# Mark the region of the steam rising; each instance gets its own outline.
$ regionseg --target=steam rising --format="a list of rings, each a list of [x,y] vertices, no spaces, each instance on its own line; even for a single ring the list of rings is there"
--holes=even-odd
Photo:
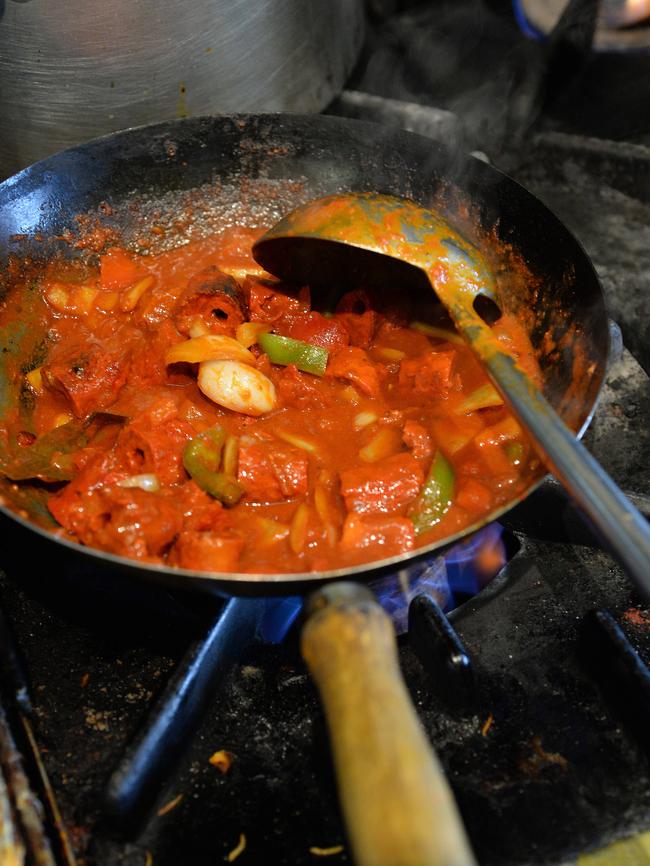
[[[382,19],[379,1],[374,4],[376,13],[365,60],[353,85],[356,89],[394,99],[434,106],[457,114],[462,126],[464,150],[480,150],[502,162],[520,147],[547,103],[568,87],[579,73],[592,42],[598,5],[597,0],[571,0],[546,45],[525,38],[519,29],[509,2],[487,4],[487,0],[448,1],[414,7]]]

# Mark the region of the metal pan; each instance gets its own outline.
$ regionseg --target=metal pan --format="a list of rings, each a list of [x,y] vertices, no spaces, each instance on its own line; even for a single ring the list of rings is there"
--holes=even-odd
[[[498,275],[502,307],[516,314],[527,328],[544,376],[544,395],[578,436],[589,422],[605,372],[609,343],[607,319],[602,293],[592,265],[578,242],[540,202],[499,171],[477,160],[465,160],[418,136],[335,118],[280,115],[198,118],[125,131],[51,157],[0,185],[0,239],[3,257],[86,255],[87,251],[59,239],[67,233],[89,227],[80,214],[118,231],[121,243],[136,245],[152,225],[167,227],[160,243],[179,243],[191,232],[210,231],[223,219],[254,218],[266,225],[302,201],[335,192],[369,190],[401,196],[438,208],[487,254]],[[303,636],[303,653],[321,691],[328,717],[344,810],[356,859],[363,864],[471,864],[472,856],[435,758],[430,755],[399,675],[391,629],[377,605],[348,583],[338,583],[312,596]],[[541,469],[523,493],[458,536],[373,565],[307,574],[208,574],[139,563],[85,548],[51,535],[36,502],[6,482],[1,484],[2,511],[24,529],[89,560],[90,565],[132,578],[154,580],[181,588],[235,595],[306,591],[325,581],[366,580],[382,572],[395,571],[497,518],[536,487]],[[29,303],[24,304],[24,328],[0,328],[4,352],[0,358],[0,413],[7,413],[19,397],[19,384],[9,378],[6,360],[30,334]],[[24,509],[21,517],[9,507]]]
[[[233,200],[242,201],[242,218],[268,222],[302,201],[331,192],[370,189],[407,197],[425,205],[440,206],[490,257],[498,271],[503,307],[523,317],[544,374],[544,394],[570,428],[580,435],[589,423],[605,371],[609,345],[607,318],[602,292],[594,269],[579,243],[547,208],[508,177],[478,160],[461,160],[425,138],[352,121],[318,116],[276,116],[195,118],[125,131],[58,154],[0,184],[0,257],[81,255],[85,252],[56,238],[78,228],[78,214],[92,214],[104,225],[117,229],[122,243],[137,243],[152,225],[171,225],[166,242],[181,242],[190,231],[209,231],[222,219],[233,219]],[[315,573],[214,575],[140,563],[72,544],[78,552],[140,578],[144,576],[186,588],[240,594],[307,589],[322,581],[367,575],[368,565]],[[373,571],[390,571],[455,541],[508,510],[535,487],[540,478],[531,478],[527,491],[461,533],[404,555],[373,564]],[[9,351],[0,358],[0,413],[5,414],[19,397],[19,384],[10,381],[5,361],[28,335],[4,330],[0,319],[0,339]],[[5,483],[0,488],[5,503],[25,508],[41,527],[29,524],[36,532],[46,532],[43,512]],[[173,223],[179,212],[191,210],[192,228],[177,229]],[[1,505],[15,519],[22,519]]]

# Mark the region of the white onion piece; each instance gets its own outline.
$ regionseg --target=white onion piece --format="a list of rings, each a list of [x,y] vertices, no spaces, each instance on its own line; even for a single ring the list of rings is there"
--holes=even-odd
[[[139,488],[147,492],[156,492],[160,490],[160,483],[157,475],[153,473],[145,473],[128,477],[117,482],[117,486],[128,488]]]
[[[359,430],[374,423],[378,420],[377,414],[369,411],[364,411],[356,415],[354,419],[354,425],[357,430]]]
[[[237,412],[254,416],[258,416],[274,409],[277,401],[275,388],[270,379],[253,367],[239,362],[226,360],[215,360],[199,363],[198,386],[207,397],[219,405]]]

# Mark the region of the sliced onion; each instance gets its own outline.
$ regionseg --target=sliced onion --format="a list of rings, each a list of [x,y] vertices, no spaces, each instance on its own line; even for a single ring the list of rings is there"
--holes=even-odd
[[[117,482],[117,486],[128,488],[139,488],[147,492],[156,492],[160,490],[160,482],[156,473],[145,473],[136,475],[130,476]]]
[[[251,365],[255,365],[256,357],[236,340],[226,335],[217,335],[208,334],[198,336],[172,346],[166,353],[165,358],[166,365],[179,362],[198,363],[214,360],[229,360]]]
[[[316,455],[320,453],[320,450],[317,444],[309,438],[286,431],[279,431],[275,430],[275,435],[289,444]]]
[[[375,412],[365,411],[357,414],[354,419],[354,425],[357,430],[359,430],[374,423],[378,420],[378,416]]]
[[[239,325],[236,330],[236,340],[247,349],[256,344],[260,335],[267,332],[271,329],[271,324],[256,322],[246,322]]]
[[[374,463],[379,461],[398,452],[402,446],[401,430],[390,427],[382,427],[359,452],[359,457],[365,462],[370,463]]]

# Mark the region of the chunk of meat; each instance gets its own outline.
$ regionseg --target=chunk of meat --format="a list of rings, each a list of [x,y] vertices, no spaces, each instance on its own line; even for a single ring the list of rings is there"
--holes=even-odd
[[[156,559],[164,554],[182,528],[182,516],[170,500],[158,494],[146,492],[137,488],[124,488],[117,486],[89,486],[85,483],[76,483],[76,479],[47,503],[52,514],[62,526],[84,544],[121,555],[144,560]]]
[[[346,554],[349,561],[367,561],[370,557],[378,559],[394,556],[412,549],[414,545],[414,528],[411,520],[403,517],[372,514],[361,514],[351,513],[346,518],[340,543],[341,551]]]
[[[182,461],[183,448],[195,434],[194,428],[186,421],[177,417],[174,406],[174,413],[158,420],[154,410],[142,413],[124,427],[119,436],[116,445],[116,452],[123,463],[132,473],[156,473],[161,484],[174,484],[185,480],[186,476]]]
[[[275,288],[263,281],[256,281],[249,284],[249,296],[248,300],[250,321],[256,322],[275,323],[285,319],[291,320],[293,316],[304,313],[306,309],[306,303]]]
[[[351,313],[362,314],[370,310],[399,323],[405,323],[409,321],[411,304],[409,294],[401,291],[393,285],[386,285],[358,289],[348,292],[341,297],[336,307],[336,313]]]
[[[409,419],[404,424],[402,437],[404,442],[411,451],[414,457],[419,460],[425,460],[431,458],[433,451],[433,444],[432,439],[429,433],[423,425],[415,421]]]
[[[471,477],[461,483],[456,498],[456,504],[467,511],[474,513],[485,513],[491,508],[493,501],[493,495],[489,488],[474,478]]]
[[[377,325],[378,316],[373,310],[367,310],[360,314],[352,312],[343,312],[335,314],[335,320],[339,322],[346,330],[348,334],[350,344],[364,349],[368,348],[373,338]]]
[[[240,444],[238,471],[238,481],[244,486],[248,500],[263,502],[271,502],[284,500],[306,493],[308,488],[308,456],[301,449],[277,445],[273,442],[261,442],[245,443]]]
[[[228,510],[224,508],[220,501],[216,500],[198,486],[193,480],[189,480],[174,492],[174,502],[183,517],[183,530],[201,532],[209,530],[218,534],[222,534],[233,527],[233,520]]]
[[[135,343],[130,354],[128,368],[128,380],[126,390],[120,395],[120,400],[125,397],[127,391],[139,391],[143,397],[150,392],[153,386],[163,386],[173,382],[183,383],[189,379],[187,374],[167,366],[165,356],[171,345],[178,342],[178,336],[175,326],[167,320],[157,325],[153,332]]]
[[[128,349],[120,350],[104,348],[96,344],[90,344],[81,349],[77,347],[72,348],[69,353],[43,366],[41,372],[43,384],[48,388],[63,394],[70,404],[73,414],[78,418],[85,418],[94,412],[106,409],[114,403],[126,380]]]
[[[185,335],[189,335],[193,327],[199,325],[205,332],[233,334],[237,326],[245,320],[247,312],[243,290],[233,278],[219,270],[216,266],[211,266],[192,276],[174,312],[174,322],[178,330]]]
[[[341,296],[336,306],[336,313],[354,313],[360,315],[371,309],[373,305],[373,301],[370,292],[366,289],[357,289],[347,292]]]
[[[353,346],[347,346],[336,351],[331,355],[327,366],[326,375],[333,377],[347,379],[367,395],[371,397],[378,397],[382,394],[378,369],[364,350]]]
[[[410,390],[417,394],[441,398],[446,398],[452,384],[452,369],[456,354],[454,350],[438,352],[430,352],[417,358],[404,360],[400,363],[399,384],[401,388]]]
[[[310,312],[296,318],[286,331],[286,336],[331,350],[347,346],[349,342],[349,334],[343,324],[334,318],[328,318],[317,312]]]
[[[376,514],[396,511],[406,506],[418,495],[424,479],[423,469],[414,457],[408,453],[399,453],[371,465],[350,469],[341,473],[341,493],[349,511],[365,514]]]
[[[326,400],[322,392],[312,384],[313,377],[297,370],[296,365],[287,365],[276,380],[276,386],[283,405],[298,408],[323,408],[326,404]]]
[[[245,543],[241,536],[233,532],[226,535],[219,535],[211,532],[187,530],[180,533],[169,556],[169,562],[179,567],[194,570],[214,572],[231,572],[237,570],[240,555]]]
[[[374,336],[375,347],[379,346],[404,351],[409,358],[425,355],[431,351],[431,344],[427,336],[411,328],[403,327],[388,319],[383,319],[378,326]]]

